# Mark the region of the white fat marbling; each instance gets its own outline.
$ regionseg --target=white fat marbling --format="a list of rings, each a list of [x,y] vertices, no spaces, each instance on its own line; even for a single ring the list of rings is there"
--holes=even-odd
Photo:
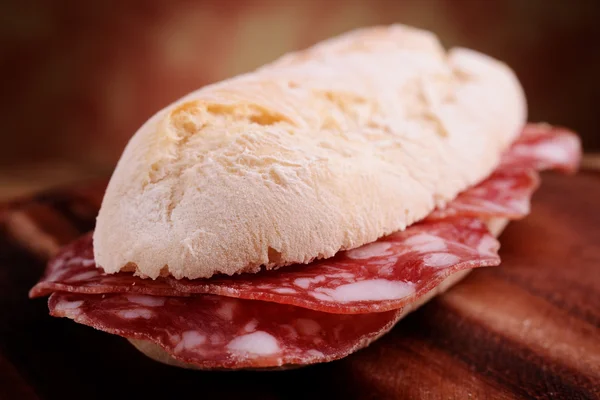
[[[169,334],[169,339],[173,345],[176,345],[180,343],[181,339],[181,335],[177,334]]]
[[[119,316],[125,319],[137,319],[139,318],[148,319],[152,318],[154,314],[151,310],[141,308],[139,309],[133,309],[119,310],[117,313]]]
[[[334,300],[340,302],[365,301],[394,300],[406,297],[416,292],[412,284],[396,281],[391,281],[383,279],[374,279],[372,280],[366,280],[340,286],[334,289],[320,289]]]
[[[178,353],[184,349],[193,349],[204,344],[207,340],[206,336],[196,331],[184,331],[182,335],[181,339],[177,345],[174,349],[174,353]]]
[[[348,272],[341,272],[333,274],[328,274],[328,277],[331,278],[336,278],[351,279],[355,278],[355,274]],[[373,264],[377,264],[382,261],[378,259],[375,263],[374,261]],[[387,262],[386,260],[382,260],[385,262]]]
[[[273,292],[280,294],[296,294],[297,292],[295,289],[283,287],[282,288],[278,288],[272,289],[272,293]]]
[[[69,312],[71,315],[73,310],[75,310],[79,311],[79,307],[85,302],[83,300],[73,301],[69,301],[63,300],[59,302],[58,302],[55,307],[55,311]]]
[[[510,200],[509,201],[509,206],[510,208],[515,209],[520,213],[525,215],[529,213],[530,211],[530,203],[529,199],[512,199]]]
[[[442,268],[451,266],[456,264],[460,261],[459,257],[453,254],[447,253],[436,253],[432,254],[428,254],[424,259],[425,265],[436,268]]]
[[[305,352],[309,356],[319,358],[324,357],[324,355],[323,353],[319,351],[314,349],[311,349]]]
[[[497,179],[493,181],[492,182],[493,188],[498,191],[503,192],[501,193],[512,191],[513,187],[513,182],[509,180]],[[487,195],[487,191],[482,194]]]
[[[73,281],[84,281],[88,279],[100,276],[100,272],[98,271],[86,271],[80,273],[73,276],[68,280]]]
[[[165,305],[166,298],[162,297],[143,295],[133,294],[129,294],[125,296],[129,299],[127,300],[133,303],[150,307],[157,307]]]
[[[543,142],[537,144],[534,148],[536,158],[547,159],[560,163],[569,161],[569,147],[566,147],[552,143]]]
[[[346,256],[352,259],[365,259],[389,255],[389,253],[385,253],[391,248],[391,244],[386,242],[374,242],[352,250],[346,252]]]
[[[93,259],[78,257],[71,257],[73,258],[69,258],[65,265],[69,266],[74,264],[78,265],[82,265],[84,267],[86,267],[95,266],[95,262]]]
[[[47,275],[45,279],[52,282],[57,281],[65,274],[67,270],[58,268],[59,269],[53,269],[51,273]]]
[[[499,247],[499,243],[498,242],[495,238],[488,236],[484,236],[480,242],[477,247],[477,251],[482,254],[491,255],[496,255],[496,252]]]
[[[230,301],[224,300],[226,301],[223,301],[220,307],[215,310],[216,314],[222,318],[226,320],[230,320],[233,318],[233,314],[235,309],[237,305],[234,301]]]
[[[425,253],[440,251],[447,251],[447,246],[444,240],[436,236],[428,234],[423,233],[406,239],[403,243],[404,245],[410,247],[412,250],[420,252]]]
[[[75,264],[80,264],[83,260],[83,258],[79,257],[70,257],[66,260],[65,265],[69,266]]]
[[[318,283],[322,282],[326,280],[326,276],[320,275],[312,278],[298,278],[294,280],[294,285],[295,285],[304,289],[307,289],[310,285],[314,283]]]
[[[257,331],[255,332],[240,336],[228,343],[227,347],[230,351],[238,353],[246,353],[260,355],[269,355],[274,354],[280,351],[279,345],[277,339],[268,333],[263,331]]]
[[[378,275],[381,276],[392,276],[394,273],[394,265],[389,263],[386,265],[381,266],[378,270]]]
[[[256,330],[256,328],[258,325],[258,320],[254,319],[253,319],[244,326],[244,331],[248,332],[252,332]]]
[[[81,261],[81,265],[85,267],[95,266],[95,260],[93,259],[82,259]]]
[[[314,291],[309,292],[309,294],[316,299],[323,301],[328,302],[333,300],[331,296],[322,292]],[[326,289],[320,288],[320,290],[326,291],[331,289]]]

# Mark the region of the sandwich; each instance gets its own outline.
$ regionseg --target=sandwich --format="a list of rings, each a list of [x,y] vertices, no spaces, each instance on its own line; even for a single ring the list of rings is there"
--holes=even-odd
[[[137,349],[156,361],[192,369],[261,369],[286,368],[336,360],[364,348],[391,329],[402,317],[464,278],[472,269],[500,265],[498,236],[509,221],[527,216],[531,197],[540,182],[539,170],[553,169],[573,174],[579,165],[581,149],[578,137],[568,130],[545,124],[528,124],[525,93],[510,67],[484,54],[462,48],[444,49],[434,34],[406,26],[394,25],[359,29],[325,41],[303,51],[290,53],[252,72],[201,88],[160,110],[135,133],[122,154],[105,193],[94,231],[63,248],[49,263],[44,276],[30,292],[30,298],[48,296],[50,313],[128,339]]]

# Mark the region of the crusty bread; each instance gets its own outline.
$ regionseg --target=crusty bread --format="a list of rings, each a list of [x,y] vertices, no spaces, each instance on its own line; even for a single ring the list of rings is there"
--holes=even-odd
[[[484,55],[465,49],[453,49],[446,53],[432,33],[397,25],[358,30],[329,40],[307,50],[290,54],[256,71],[200,89],[159,112],[136,132],[122,155],[105,194],[94,235],[95,259],[110,274],[124,269],[151,279],[168,273],[177,278],[204,278],[217,273],[232,274],[332,257],[339,250],[357,247],[410,225],[487,176],[497,166],[501,152],[515,139],[525,121],[526,107],[523,92],[513,72],[503,64]]]
[[[195,365],[184,362],[173,357],[161,347],[153,342],[136,339],[128,339],[133,346],[148,357],[156,361],[173,366],[190,369],[202,369]],[[404,308],[396,323],[410,313],[426,303],[434,297],[443,293],[466,277],[473,269],[466,269],[453,274],[449,276],[439,285],[419,299],[418,301]],[[497,238],[502,232],[509,222],[507,219],[497,218],[490,220],[487,224],[489,229]],[[383,331],[380,335],[360,344],[349,353],[352,353],[366,347],[393,328],[394,324],[387,330]],[[262,368],[265,369],[286,369],[299,367],[296,365],[284,365],[280,367],[270,368]],[[332,360],[320,360],[323,362]]]

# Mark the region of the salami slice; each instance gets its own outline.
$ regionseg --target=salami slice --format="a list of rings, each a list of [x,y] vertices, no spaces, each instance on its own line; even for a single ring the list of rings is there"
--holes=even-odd
[[[176,359],[203,368],[261,368],[295,364],[301,365],[329,361],[343,357],[363,347],[389,330],[402,315],[401,310],[355,315],[330,314],[282,304],[205,295],[190,297],[168,297],[127,294],[90,295],[56,292],[49,298],[50,314],[57,317],[67,317],[100,330],[132,339],[146,340],[159,345]]]
[[[569,173],[575,172],[579,166],[581,155],[581,144],[578,136],[574,133],[564,128],[556,127],[546,124],[528,124],[518,139],[503,156],[499,169],[514,168],[530,168],[536,170],[543,170],[554,169]]]
[[[457,216],[470,216],[485,219],[502,217],[513,220],[522,218],[529,214],[531,197],[539,185],[539,174],[531,169],[513,168],[505,168],[497,171],[489,178],[478,185],[462,193],[445,207],[434,210],[426,219],[431,220],[437,220]]]
[[[102,269],[98,268],[94,260],[92,240],[92,233],[90,232],[61,249],[59,253],[48,263],[44,276],[30,291],[30,297],[39,297],[48,295],[56,291],[74,292],[95,294],[100,293],[128,292],[164,296],[184,296],[188,294],[177,292],[168,282],[161,278],[155,280],[139,278],[130,273],[105,274]]]
[[[517,141],[513,145],[503,156],[501,164],[491,176],[476,186],[465,191],[458,196],[444,208],[437,209],[428,216],[427,220],[436,220],[456,216],[474,216],[485,219],[494,218],[520,219],[526,216],[530,210],[530,200],[540,181],[537,171],[549,169],[555,169],[570,173],[576,170],[580,162],[581,146],[577,135],[563,128],[557,128],[544,124],[528,124]]]
[[[415,301],[434,288],[449,275],[461,270],[485,266],[499,265],[500,261],[497,251],[500,245],[479,219],[463,218],[415,224],[410,228],[356,249],[340,253],[332,258],[305,265],[291,266],[280,270],[229,277],[214,277],[208,280],[195,280],[164,278],[153,281],[134,277],[130,274],[105,275],[93,264],[90,235],[86,237],[65,251],[70,257],[59,257],[49,270],[47,277],[32,290],[32,296],[39,296],[55,291],[66,291],[80,293],[100,293],[133,292],[149,294],[177,296],[204,293],[288,304],[325,312],[354,314],[385,311],[400,308]]]

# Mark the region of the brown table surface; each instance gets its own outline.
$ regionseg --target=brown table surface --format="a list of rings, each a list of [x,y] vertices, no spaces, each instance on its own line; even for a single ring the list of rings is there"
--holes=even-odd
[[[105,183],[100,181],[64,187],[0,205],[0,399],[47,399],[180,398],[302,399],[307,398],[396,399],[539,398],[582,399],[600,398],[600,190],[600,172],[593,170],[593,163],[573,177],[544,173],[542,187],[534,197],[532,214],[524,220],[510,224],[502,236],[502,266],[476,270],[462,282],[404,319],[388,334],[368,348],[342,360],[295,370],[275,372],[198,372],[168,367],[149,360],[122,339],[67,320],[49,317],[45,299],[28,300],[27,291],[41,275],[46,260],[63,244],[92,228]]]

